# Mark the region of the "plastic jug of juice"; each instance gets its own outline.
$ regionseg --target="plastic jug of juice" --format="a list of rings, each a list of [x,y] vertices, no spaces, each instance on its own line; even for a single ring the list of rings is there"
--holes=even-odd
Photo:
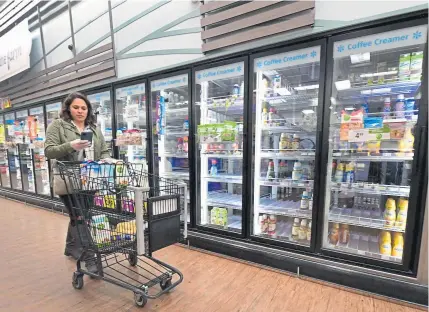
[[[380,235],[380,253],[383,255],[390,256],[392,252],[391,236],[390,232],[386,231],[382,231]]]
[[[385,223],[384,227],[389,228],[394,226],[395,225],[396,217],[396,203],[394,199],[392,198],[388,198],[386,202],[384,216]]]
[[[407,217],[408,205],[408,200],[403,198],[400,198],[398,204],[398,212],[397,214],[395,226],[401,229],[405,230]]]
[[[394,233],[393,239],[393,243],[392,256],[402,258],[404,243],[403,235],[404,234],[396,232],[398,233]]]

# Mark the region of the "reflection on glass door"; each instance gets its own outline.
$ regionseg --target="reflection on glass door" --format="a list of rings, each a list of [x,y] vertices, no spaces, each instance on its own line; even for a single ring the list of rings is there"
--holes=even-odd
[[[242,186],[243,164],[243,127],[244,105],[244,61],[233,64],[201,70],[195,73],[196,85],[196,110],[198,130],[199,160],[197,164],[197,173],[200,177],[199,192],[199,211],[197,221],[199,225],[235,232],[242,233],[242,198],[243,190]]]
[[[49,126],[52,121],[59,118],[62,105],[60,102],[56,102],[58,103],[47,104],[46,106],[46,110],[47,122],[46,128]]]
[[[112,104],[110,91],[104,91],[106,92],[97,93],[88,95],[88,98],[92,106],[94,112],[96,116],[97,124],[99,126],[102,133],[105,139],[107,145],[109,149],[110,154],[113,158],[112,139],[113,139],[112,134]]]
[[[315,167],[316,139],[318,114],[320,63],[320,46],[261,57],[254,60],[255,98],[256,102],[254,118],[255,130],[254,144],[255,166],[253,183],[254,189],[253,234],[265,238],[302,245],[310,246],[312,231],[312,219]]]
[[[15,113],[9,113],[5,114],[6,136],[6,142],[9,167],[9,171],[11,180],[11,186],[13,189],[22,190],[21,174],[19,158],[18,151],[18,143],[20,138],[16,132],[20,132],[15,130],[19,127],[16,127],[15,122]]]
[[[30,127],[34,128],[35,123],[33,118],[29,118],[27,110],[16,111],[15,134],[18,139],[18,150],[20,161],[21,173],[23,188],[24,191],[35,192],[35,188],[33,167],[32,154],[30,148],[31,139],[30,138]]]
[[[143,164],[147,171],[146,146],[147,131],[146,110],[146,105],[145,84],[143,83],[137,85],[129,86],[116,89],[116,117],[117,123],[116,146],[118,146],[119,154],[119,158],[131,162]]]
[[[43,107],[42,106],[38,107],[29,109],[29,134],[31,145],[34,163],[34,171],[36,190],[37,195],[38,194],[50,196],[50,190],[49,169],[47,160],[44,154],[44,145],[46,137],[45,130],[45,124]]]
[[[153,150],[155,162],[154,167],[154,173],[162,177],[181,180],[188,184],[188,195],[187,193],[188,211],[188,223],[190,220],[189,213],[190,209],[189,182],[189,157],[188,153],[189,121],[188,115],[189,107],[189,99],[188,74],[187,74],[151,81],[151,100],[153,116],[153,128],[157,131],[154,131]]]
[[[5,187],[10,188],[10,177],[9,172],[8,157],[6,141],[6,131],[4,121],[4,116],[0,116],[0,171],[1,183],[2,187]]]
[[[415,128],[421,107],[428,104],[421,102],[421,80],[427,31],[427,25],[334,42],[333,80],[329,128],[329,152],[326,188],[325,215],[323,247],[341,252],[394,263],[402,263],[404,247],[413,243],[405,240],[408,209],[416,209],[409,204],[412,165],[415,158],[414,140]]]
[[[47,104],[46,107],[46,123],[47,121],[46,128],[54,121],[54,120],[59,118],[62,105],[60,102],[56,102],[58,103]],[[53,192],[53,196],[59,198],[59,196],[54,193]]]

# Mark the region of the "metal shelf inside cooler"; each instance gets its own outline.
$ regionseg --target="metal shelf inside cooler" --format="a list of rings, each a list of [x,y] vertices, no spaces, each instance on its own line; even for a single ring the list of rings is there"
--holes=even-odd
[[[415,94],[422,83],[419,81],[400,81],[386,84],[381,84],[367,85],[356,87],[351,88],[344,90],[338,90],[337,99],[358,99],[365,98],[371,96],[381,96],[379,97],[401,94]]]
[[[350,235],[349,242],[346,244],[341,244],[339,241],[336,245],[330,244],[328,241],[327,247],[330,249],[338,250],[346,253],[358,255],[392,262],[401,263],[402,259],[398,257],[389,256],[380,254],[379,249],[379,241],[378,236],[370,235],[363,235],[356,233],[351,232]]]
[[[397,196],[408,197],[410,192],[410,186],[386,185],[361,182],[353,183],[345,183],[331,182],[331,191],[353,191],[357,193],[383,195]]]
[[[262,186],[284,187],[299,188],[309,188],[307,187],[313,188],[314,181],[312,180],[306,180],[294,181],[290,178],[286,179],[274,179],[270,180],[266,179],[261,179],[258,183]]]
[[[210,192],[208,193],[207,204],[210,206],[214,206],[224,208],[230,208],[240,210],[242,209],[242,195],[237,194],[233,194],[222,192]]]
[[[207,176],[202,178],[209,182],[217,182],[234,183],[241,184],[242,182],[242,176],[236,175],[223,174],[219,174],[215,176]]]
[[[329,221],[331,222],[340,223],[358,226],[367,228],[371,228],[384,230],[396,232],[405,232],[405,230],[399,227],[395,226],[392,227],[386,226],[386,222],[383,217],[383,213],[379,210],[364,210],[356,208],[344,208],[332,207],[329,213]]]
[[[338,152],[336,153],[332,153],[332,159],[337,159],[341,161],[358,161],[381,162],[395,162],[412,161],[413,159],[413,153],[407,153],[407,156],[397,156],[391,155],[395,153],[384,153],[380,155],[375,156],[357,155],[345,155],[344,153]]]
[[[315,151],[314,149],[310,149],[294,150],[289,149],[282,152],[274,152],[261,150],[260,157],[261,158],[279,159],[292,160],[298,159],[301,160],[310,160],[310,161],[315,159]]]
[[[281,215],[291,217],[295,217],[311,219],[312,217],[312,210],[306,209],[300,209],[300,201],[291,201],[293,200],[282,201],[269,198],[261,198],[259,202],[258,213],[272,214],[277,215]]]

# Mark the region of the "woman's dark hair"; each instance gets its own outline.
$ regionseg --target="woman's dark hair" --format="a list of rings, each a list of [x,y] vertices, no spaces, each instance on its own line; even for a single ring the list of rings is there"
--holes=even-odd
[[[62,107],[60,114],[60,116],[63,120],[68,121],[72,120],[71,114],[70,111],[70,106],[75,99],[79,99],[83,100],[86,104],[88,112],[87,116],[85,120],[85,125],[95,126],[96,124],[96,120],[95,116],[93,112],[92,106],[89,101],[87,97],[83,94],[79,92],[75,92],[68,95],[63,102]]]

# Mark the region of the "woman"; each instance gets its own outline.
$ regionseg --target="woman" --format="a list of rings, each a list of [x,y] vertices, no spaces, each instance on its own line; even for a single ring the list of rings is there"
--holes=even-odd
[[[86,158],[96,160],[110,157],[110,155],[102,133],[96,123],[91,104],[85,95],[76,92],[67,96],[63,103],[60,115],[60,119],[55,120],[48,126],[46,135],[45,148],[45,154],[48,159],[55,159],[59,161],[82,161]],[[62,195],[61,198],[70,215],[70,219],[66,241],[65,256],[72,256],[77,260],[81,254],[80,245],[80,241],[75,223],[72,217],[74,204],[73,197],[69,195]],[[96,268],[94,255],[85,255],[81,258],[86,262],[87,269],[93,272],[97,272]],[[93,135],[92,142],[80,139],[82,131],[92,131]]]

